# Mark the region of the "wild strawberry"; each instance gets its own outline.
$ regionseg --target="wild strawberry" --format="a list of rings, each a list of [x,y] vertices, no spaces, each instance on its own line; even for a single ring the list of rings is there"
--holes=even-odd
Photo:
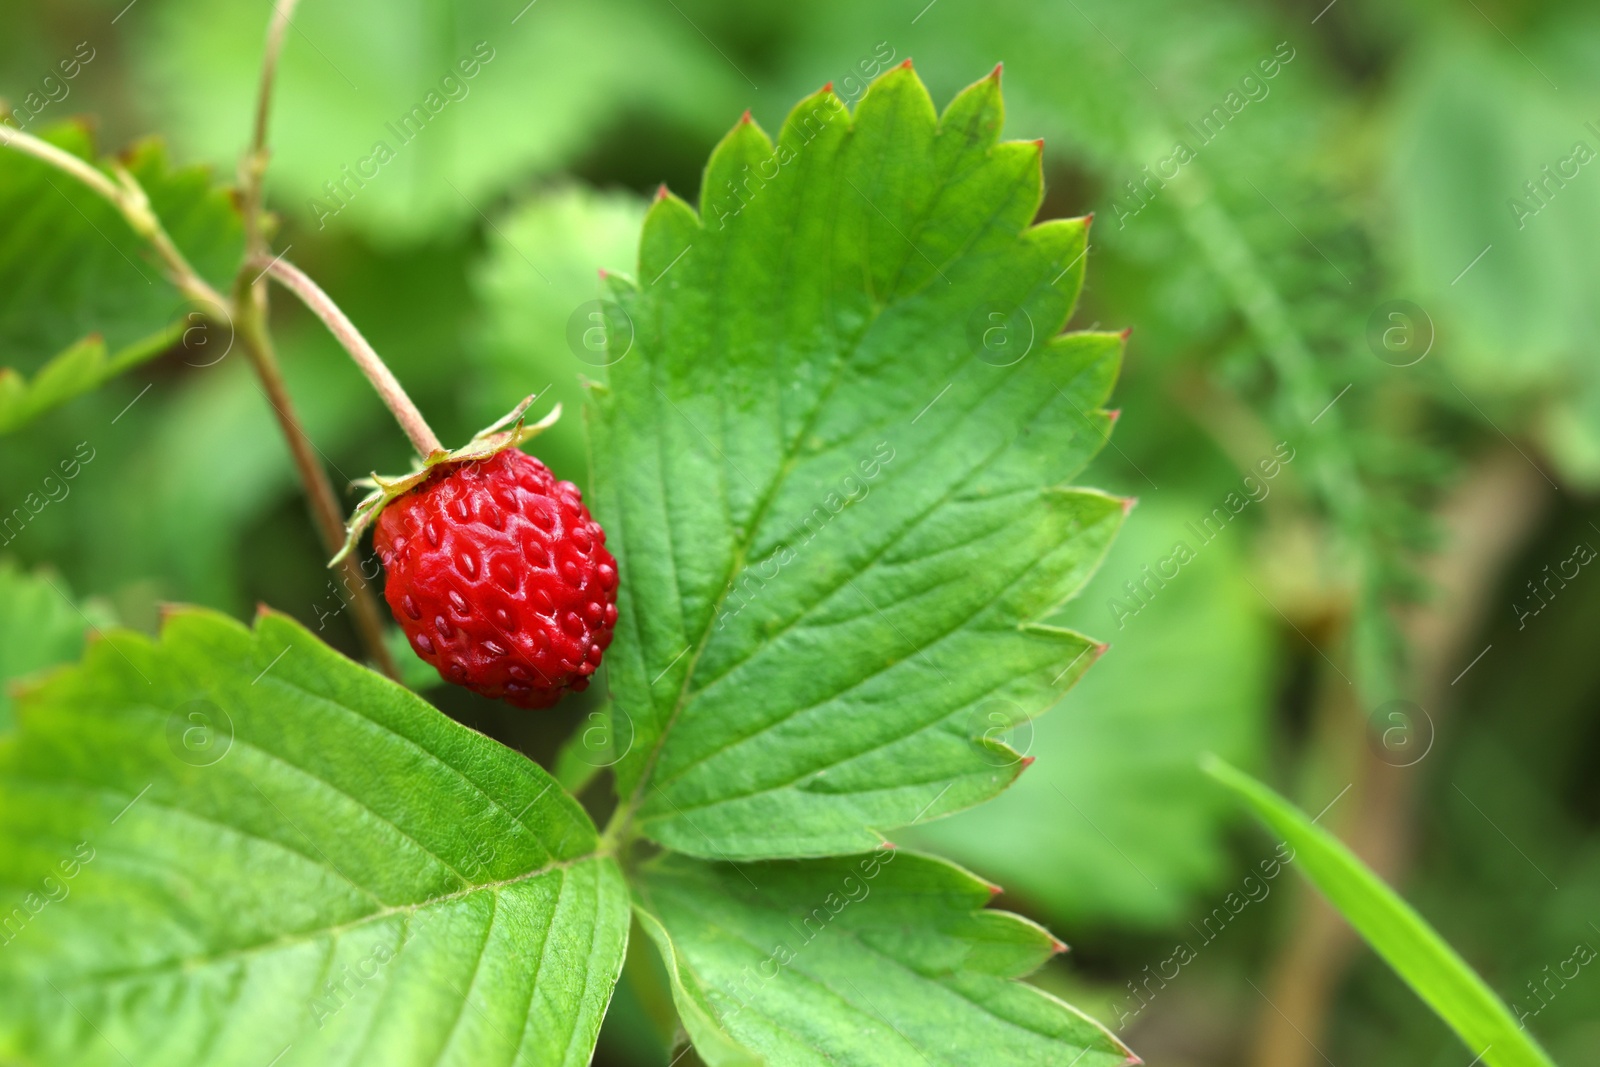
[[[374,544],[387,573],[384,596],[415,651],[449,681],[526,708],[551,707],[565,692],[585,690],[613,636],[618,580],[615,560],[604,546],[605,537],[571,482],[556,481],[545,464],[515,448],[506,448],[482,460],[442,466],[413,489],[390,502],[377,518]]]

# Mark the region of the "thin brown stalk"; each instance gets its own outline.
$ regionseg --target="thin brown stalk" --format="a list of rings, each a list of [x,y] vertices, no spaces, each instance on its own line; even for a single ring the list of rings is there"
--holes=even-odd
[[[351,356],[381,397],[419,453],[424,457],[442,449],[442,445],[416,406],[376,351],[344,313],[314,281],[280,256],[259,263],[260,269],[298,296],[325,325]]]
[[[268,26],[251,138],[239,166],[240,198],[247,249],[234,283],[230,308],[236,331],[287,442],[325,551],[331,555],[342,547],[345,533],[340,500],[303,428],[286,388],[266,324],[268,290],[260,271],[251,264],[267,247],[262,227],[264,178],[269,159],[268,132],[272,99],[280,55],[298,0],[277,0]],[[370,659],[394,679],[400,676],[385,643],[383,617],[374,593],[355,561],[349,558],[340,565],[350,594],[355,628]]]
[[[112,204],[156,254],[173,284],[188,298],[204,305],[208,316],[230,320],[285,437],[307,495],[314,522],[328,554],[341,548],[345,534],[340,501],[319,461],[288,394],[266,327],[266,286],[259,268],[251,266],[266,244],[261,228],[263,180],[268,157],[266,141],[272,91],[278,60],[297,0],[278,0],[269,25],[252,140],[240,167],[241,199],[247,248],[230,297],[224,297],[198,274],[166,232],[138,181],[123,167],[113,164],[110,176],[91,163],[34,136],[0,124],[0,145],[29,155],[72,177]],[[343,567],[357,632],[371,660],[389,675],[398,679],[398,670],[384,640],[383,614],[357,563],[346,561]]]
[[[1410,652],[1410,687],[1425,717],[1408,725],[1407,745],[1418,744],[1422,751],[1386,752],[1373,743],[1370,724],[1338,679],[1325,679],[1315,749],[1324,765],[1335,765],[1353,781],[1351,795],[1333,815],[1339,833],[1372,869],[1391,884],[1403,882],[1410,863],[1417,796],[1427,755],[1439,732],[1450,727],[1458,694],[1450,680],[1471,657],[1489,613],[1489,598],[1510,563],[1537,530],[1550,498],[1545,484],[1524,458],[1508,450],[1483,460],[1439,510],[1444,547],[1422,564],[1433,593],[1430,603],[1406,610],[1398,621]],[[1317,1067],[1323,1062],[1313,1046],[1321,1044],[1336,993],[1360,946],[1348,923],[1314,893],[1300,892],[1289,931],[1270,966],[1249,1063],[1264,1067]]]
[[[300,421],[282,377],[270,338],[256,310],[239,315],[236,321],[236,334],[260,381],[264,393],[290,449],[291,456],[307,492],[308,503],[325,552],[330,555],[338,551],[345,538],[344,521],[336,493]],[[399,671],[385,643],[383,618],[373,593],[354,558],[347,558],[340,564],[349,593],[355,628],[369,657],[389,676],[398,679]]]
[[[251,142],[241,159],[239,171],[241,202],[245,228],[247,261],[267,248],[261,228],[264,177],[269,160],[268,131],[273,93],[279,61],[285,37],[299,0],[277,0],[268,27],[258,89]]]

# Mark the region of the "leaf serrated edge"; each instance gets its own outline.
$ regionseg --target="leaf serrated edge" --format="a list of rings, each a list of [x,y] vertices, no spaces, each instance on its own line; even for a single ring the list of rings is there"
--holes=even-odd
[[[1016,913],[990,907],[1002,889],[959,864],[937,855],[886,844],[882,847],[895,850],[896,854],[924,861],[946,873],[957,876],[957,884],[948,887],[972,906],[957,914],[970,919],[999,921],[1035,939],[1037,962],[1020,973],[1006,974],[979,971],[974,973],[1019,987],[1080,1021],[1106,1039],[1108,1053],[1124,1056],[1124,1067],[1136,1067],[1144,1062],[1110,1029],[1075,1006],[1027,981],[1051,958],[1068,948],[1040,923]],[[632,880],[634,914],[660,952],[672,985],[674,1004],[684,1013],[679,994],[690,1003],[694,1020],[709,1031],[715,1042],[711,1050],[705,1049],[690,1028],[696,1051],[705,1057],[708,1050],[718,1058],[707,1060],[709,1067],[757,1067],[766,1062],[738,1043],[715,1018],[713,1009],[681,979],[686,971],[670,932],[650,908],[647,876]],[[737,865],[683,855],[688,862],[709,867],[733,867]],[[650,859],[648,866],[669,863],[680,855],[668,851]],[[868,851],[813,859],[832,859],[872,855]],[[708,985],[696,980],[696,992]],[[764,860],[757,863],[785,862],[777,860]]]
[[[799,127],[795,117],[812,102],[827,103],[847,118],[846,136],[854,133],[862,111],[909,78],[925,101],[936,138],[943,131],[945,118],[958,113],[957,106],[993,94],[997,115],[1003,120],[1003,99],[998,91],[1002,65],[957,93],[943,113],[937,110],[927,89],[908,60],[875,79],[853,112],[832,90],[831,82],[793,107],[780,128],[780,140]],[[1129,331],[1065,331],[1086,273],[1087,233],[1093,214],[1074,219],[1045,220],[1024,226],[1018,235],[1022,237],[1063,225],[1082,228],[1085,250],[1066,270],[1075,270],[1074,290],[1060,328],[1046,340],[1047,349],[1088,341],[1115,341],[1116,353],[1100,399],[1093,402],[1095,414],[1106,415],[1101,405],[1114,387],[1125,353]],[[640,278],[649,276],[647,261],[653,242],[671,237],[674,229],[681,227],[697,234],[705,230],[704,214],[662,185],[646,211],[642,224],[637,268]],[[623,797],[601,837],[618,841],[630,835],[656,760],[682,707],[698,656],[709,636],[709,630],[693,645],[679,700],[663,726],[636,785]],[[774,153],[777,146],[746,110],[731,130],[715,145],[702,174],[701,190],[709,189],[719,161],[731,158],[740,139],[755,136],[765,152]],[[1044,201],[1042,140],[999,140],[1002,123],[998,121],[981,136],[989,153],[1003,146],[1028,146],[1037,154],[1034,213]],[[624,275],[601,271],[606,290],[619,298],[640,294],[646,288]],[[1095,493],[1119,501],[1125,517],[1133,499],[1115,498],[1098,491],[1046,486],[1040,493]],[[1046,617],[1081,590],[1103,559],[1105,551],[1074,590],[1030,622]],[[596,403],[590,410],[609,417],[609,388],[589,393]],[[1029,762],[1022,758],[1016,765],[1012,782]],[[866,832],[882,839],[881,830],[865,826]],[[1085,369],[1101,362],[1105,356],[1089,360]],[[679,257],[687,246],[671,254]]]

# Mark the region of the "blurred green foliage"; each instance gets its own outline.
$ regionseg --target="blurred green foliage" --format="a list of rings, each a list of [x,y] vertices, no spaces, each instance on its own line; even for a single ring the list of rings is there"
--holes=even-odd
[[[1004,61],[1009,136],[1046,138],[1047,216],[1094,213],[1086,292],[1073,326],[1134,327],[1115,437],[1083,481],[1143,498],[1101,573],[1061,619],[1113,648],[1028,740],[1039,762],[998,802],[918,832],[1008,888],[1008,900],[1078,946],[1056,978],[1108,1003],[1241,879],[1260,843],[1230,834],[1226,802],[1208,791],[1193,762],[1207,749],[1275,776],[1313,812],[1379,744],[1363,725],[1389,698],[1430,696],[1431,749],[1401,774],[1409,784],[1406,895],[1527,1020],[1559,1064],[1600,1064],[1600,971],[1547,983],[1579,941],[1600,948],[1600,744],[1599,579],[1585,569],[1523,627],[1514,606],[1579,540],[1600,547],[1600,363],[1594,351],[1600,194],[1600,117],[1598,16],[1578,1],[1379,4],[954,0],[754,6],[717,0],[495,0],[305,3],[289,37],[275,117],[269,203],[282,217],[273,241],[324,285],[384,354],[446,440],[461,440],[531,392],[568,410],[540,447],[561,474],[585,482],[578,380],[590,366],[569,339],[604,270],[634,271],[637,221],[659,182],[693,201],[708,150],[746,107],[771,131],[798,97],[829,81],[852,102],[886,66],[911,58],[938,100]],[[23,507],[0,551],[149,629],[163,600],[197,601],[242,616],[262,599],[354,650],[276,427],[238,354],[155,358],[0,439],[0,519]],[[33,132],[86,113],[107,152],[164,133],[172,163],[230,174],[245,140],[268,0],[219,7],[178,0],[61,0],[11,10],[0,43],[0,93]],[[1280,892],[1242,918],[1120,1035],[1154,1063],[1251,1063],[1251,1034],[1271,1013],[1260,997],[1300,922],[1293,893]],[[38,205],[98,263],[129,273],[94,322],[53,302],[67,282],[28,251],[20,206],[0,214],[0,364],[26,374],[93,329],[119,348],[180,321],[177,294],[142,280],[62,207]],[[407,447],[355,370],[308,316],[281,300],[273,323],[291,389],[336,482],[402,467]],[[1468,576],[1487,612],[1433,659],[1414,646],[1437,602],[1422,555],[1457,549],[1440,508],[1501,451],[1517,459],[1543,511],[1494,520],[1527,530]],[[1362,956],[1332,987],[1320,1049],[1336,1063],[1459,1064],[1454,1040],[1378,963]],[[1106,602],[1204,517],[1279,440],[1297,449],[1283,475],[1120,631]],[[612,1063],[648,1062],[650,990],[626,985],[601,1047]],[[70,654],[81,634],[64,611],[61,651],[0,659],[5,677]],[[87,440],[97,455],[58,500],[40,487]],[[528,750],[553,752],[571,717],[508,730]],[[448,710],[497,730],[501,719],[453,696]],[[419,105],[430,117],[408,141],[388,130]],[[68,80],[60,66],[84,41],[95,54]],[[94,218],[113,247],[132,247],[114,219]],[[0,195],[26,165],[0,157]]]
[[[83,649],[86,633],[97,626],[109,625],[109,613],[102,604],[79,605],[61,580],[46,573],[24,574],[11,562],[0,562],[0,602],[6,606],[0,617],[0,679],[10,685],[56,665],[76,659]],[[13,722],[12,698],[9,688],[0,690],[0,730],[9,729]]]
[[[189,302],[175,295],[151,264],[140,265],[144,245],[107,201],[40,160],[15,157],[0,180],[0,217],[6,218],[10,253],[0,267],[0,336],[8,362],[0,372],[0,432],[18,429],[33,417],[174,346],[187,346],[197,319]],[[225,279],[242,252],[242,228],[226,191],[214,185],[207,167],[172,168],[159,141],[143,141],[131,148],[123,164],[140,184],[174,241],[204,278]],[[79,158],[94,159],[95,149],[87,130],[71,122],[48,126],[43,135],[54,147]]]

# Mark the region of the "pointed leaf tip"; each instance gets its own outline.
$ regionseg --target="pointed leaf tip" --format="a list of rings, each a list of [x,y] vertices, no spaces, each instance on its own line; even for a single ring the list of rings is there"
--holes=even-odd
[[[1133,332],[1133,328],[1130,326],[1121,331],[1120,335],[1119,335],[1122,341],[1126,342]]]
[[[1020,758],[1020,766],[1024,771],[1036,761],[1036,757],[1029,755]]]
[[[820,91],[822,93],[828,93],[833,91],[833,82],[830,80],[824,85]]]
[[[909,57],[900,65],[901,69],[906,69],[908,70],[913,69],[913,60]]]
[[[1001,78],[1003,69],[1003,61],[997,63],[988,77],[998,82]]]
[[[1065,943],[1057,939],[1052,938],[1052,954],[1059,955],[1069,951],[1069,946]]]
[[[658,202],[667,198],[668,194],[668,188],[664,182],[659,184],[656,193],[655,198]]]
[[[1139,498],[1135,496],[1123,498],[1122,507],[1124,515],[1129,514],[1134,507],[1139,503]]]
[[[739,121],[741,125],[749,125],[753,121],[750,109],[746,107]]]
[[[1091,226],[1095,217],[1095,212],[1089,212],[1082,218],[1086,229]]]
[[[1105,412],[1113,425],[1119,420],[1122,413],[1121,408],[1116,409],[1111,409]]]

